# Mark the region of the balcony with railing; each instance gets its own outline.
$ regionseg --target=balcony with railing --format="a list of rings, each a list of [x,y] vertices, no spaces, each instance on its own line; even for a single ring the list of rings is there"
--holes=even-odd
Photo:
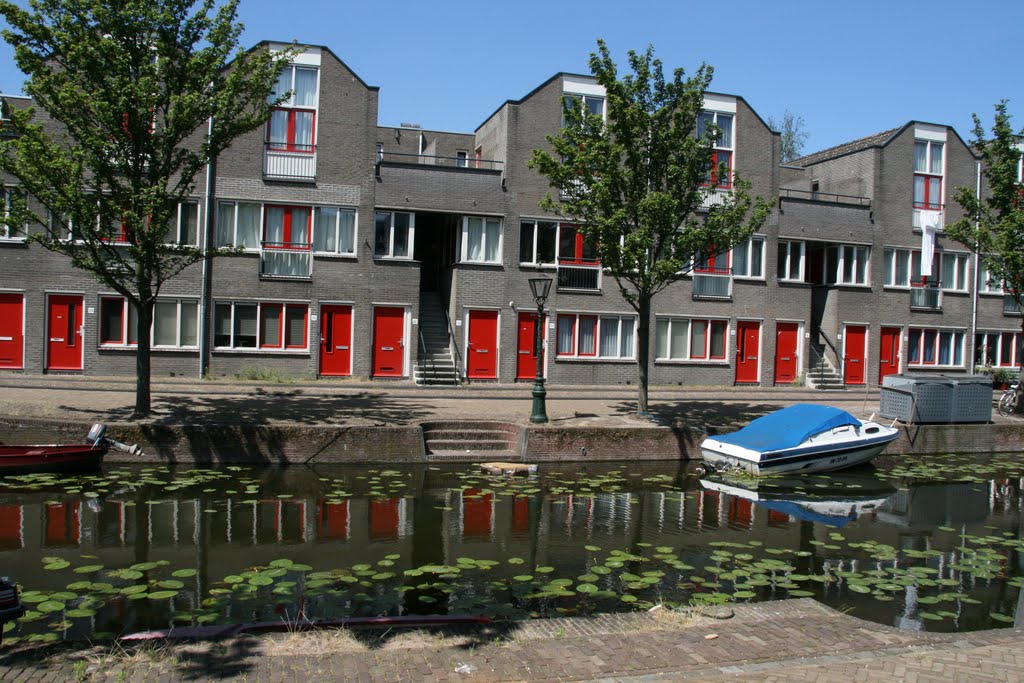
[[[311,279],[312,258],[311,243],[279,242],[262,242],[260,266],[260,277],[271,279],[302,279]]]
[[[311,182],[315,180],[316,175],[317,155],[316,145],[269,143],[265,143],[263,175],[265,179]]]
[[[692,280],[693,284],[692,293],[692,299],[732,300],[732,279],[731,268],[719,268],[705,269],[707,268],[693,271]]]
[[[403,153],[387,151],[378,151],[376,157],[376,164],[383,163],[405,165],[430,166],[434,167],[464,169],[468,171],[502,171],[504,167],[504,162],[496,160],[481,159],[469,156],[462,156],[452,157],[421,154]]]
[[[559,291],[596,292],[601,292],[602,267],[597,259],[564,259],[560,258],[558,263],[557,286]]]
[[[940,204],[927,204],[923,205],[915,205],[912,211],[912,228],[922,229],[923,225],[923,215],[930,213],[938,213],[938,229],[942,230],[944,226],[944,205]]]
[[[927,311],[942,311],[942,291],[938,282],[928,282],[930,283],[912,285],[910,292],[910,306],[911,310]]]
[[[1022,314],[1021,307],[1013,295],[1004,295],[1003,302],[1003,314],[1007,316],[1021,316]]]
[[[703,197],[700,207],[701,210],[706,210],[713,206],[720,206],[724,204],[731,193],[731,190],[727,189],[710,189],[707,194]]]

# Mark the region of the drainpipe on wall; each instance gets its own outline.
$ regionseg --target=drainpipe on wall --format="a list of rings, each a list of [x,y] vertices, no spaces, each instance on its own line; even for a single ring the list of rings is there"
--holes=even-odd
[[[204,204],[204,228],[202,248],[202,272],[201,291],[198,316],[199,369],[200,380],[204,377],[208,370],[208,341],[207,328],[210,267],[211,219],[213,202],[215,159],[211,158],[206,165],[206,182]],[[213,117],[211,116],[208,123],[208,140],[212,137]]]
[[[980,256],[978,252],[977,245],[975,245],[974,254],[974,286],[972,289],[972,315],[969,346],[970,352],[968,358],[970,374],[975,374],[976,343],[980,279]],[[981,165],[980,161],[976,163],[976,197],[980,203],[981,172]],[[976,230],[980,224],[976,221]]]

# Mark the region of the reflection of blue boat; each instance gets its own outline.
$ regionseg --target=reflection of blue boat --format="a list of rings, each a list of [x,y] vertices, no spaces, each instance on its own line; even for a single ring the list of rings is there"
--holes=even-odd
[[[706,438],[701,446],[703,459],[713,466],[739,467],[756,475],[772,473],[809,473],[839,470],[865,463],[883,451],[887,445],[898,437],[899,430],[869,421],[863,421],[838,408],[813,404],[796,404],[782,409],[754,420],[738,431]]]
[[[887,502],[896,489],[872,477],[834,476],[821,480],[827,482],[827,487],[810,490],[795,490],[807,484],[806,479],[770,479],[770,486],[757,482],[748,482],[719,479],[701,479],[701,485],[707,490],[716,491],[747,500],[764,509],[784,514],[797,519],[840,527],[852,521],[862,514],[876,511]]]

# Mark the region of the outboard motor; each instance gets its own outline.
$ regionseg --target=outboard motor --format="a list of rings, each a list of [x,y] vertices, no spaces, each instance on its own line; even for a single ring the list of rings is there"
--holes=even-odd
[[[106,426],[100,422],[92,425],[91,429],[90,429],[86,438],[86,442],[97,445],[105,438],[106,432]]]

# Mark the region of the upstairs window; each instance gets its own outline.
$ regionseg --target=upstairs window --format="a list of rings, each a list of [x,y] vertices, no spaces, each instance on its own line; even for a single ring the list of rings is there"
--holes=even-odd
[[[318,69],[294,65],[289,65],[282,72],[269,99],[273,101],[287,93],[287,97],[272,112],[267,131],[268,150],[308,153],[314,152],[314,146],[318,96]]]
[[[731,188],[734,146],[733,141],[733,131],[734,115],[725,113],[704,111],[697,115],[697,137],[702,138],[706,135],[713,125],[718,127],[718,133],[714,141],[708,171],[705,177],[704,184],[717,189],[727,189]]]
[[[403,212],[377,212],[375,218],[374,249],[374,256],[382,258],[392,258],[411,259],[413,254],[414,236],[414,222],[412,214]]]
[[[944,160],[944,143],[936,141],[930,141],[916,140],[914,147],[914,208],[928,210],[939,210],[943,209],[942,198],[942,191]]]
[[[711,245],[707,251],[707,255],[701,252],[696,252],[694,260],[695,265],[694,270],[695,273],[715,274],[731,274],[731,261],[729,252],[715,252],[715,245]]]
[[[486,263],[501,263],[501,247],[502,221],[498,218],[488,218],[476,216],[465,216],[463,220],[461,240],[461,261],[465,262]]]
[[[732,272],[734,277],[763,278],[764,274],[763,266],[764,236],[755,235],[732,249]]]
[[[1004,294],[1003,282],[995,278],[991,273],[990,267],[986,263],[983,258],[980,263],[980,292],[992,294]]]
[[[356,215],[355,209],[328,207],[315,207],[313,215],[314,226],[313,231],[313,247],[316,252],[321,253],[348,255],[355,255],[355,237]]]
[[[16,240],[20,241],[24,239],[26,234],[24,228],[19,230],[17,226],[10,225],[10,210],[11,202],[24,197],[18,195],[15,190],[5,189],[0,191],[0,197],[3,201],[3,212],[0,216],[0,240]]]
[[[260,245],[261,223],[261,205],[252,203],[228,202],[221,201],[218,205],[218,209],[216,225],[216,243],[217,247],[235,246],[247,249],[259,249]]]
[[[801,241],[779,240],[777,250],[777,277],[779,281],[794,282],[805,282],[805,243]]]
[[[194,246],[198,244],[198,229],[199,205],[197,201],[187,201],[179,204],[175,215],[169,222],[164,241],[168,244]]]
[[[577,225],[552,221],[534,220],[525,220],[521,222],[520,237],[520,263],[543,264],[583,265],[594,266],[598,265],[596,247],[585,239],[582,232]]]
[[[969,291],[968,274],[969,255],[964,253],[941,253],[941,259],[940,282],[942,290],[960,292],[965,292]]]
[[[576,108],[581,108],[584,113],[604,118],[605,110],[605,98],[600,96],[567,93],[563,95],[563,101],[565,109]],[[562,127],[564,128],[569,122],[565,120],[563,111]]]
[[[267,205],[265,208],[264,247],[308,250],[310,246],[310,223],[312,212],[309,207]]]
[[[457,167],[462,168],[468,168],[468,151],[457,151],[455,161]]]

